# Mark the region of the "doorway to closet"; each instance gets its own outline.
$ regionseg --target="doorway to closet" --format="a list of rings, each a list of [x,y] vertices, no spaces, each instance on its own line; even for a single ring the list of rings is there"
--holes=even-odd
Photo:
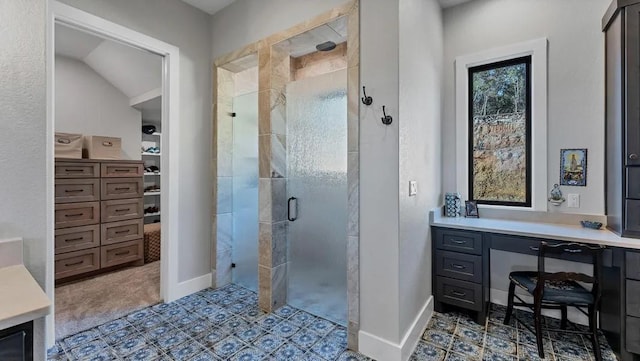
[[[164,61],[163,56],[60,23],[54,25],[55,43],[55,56],[53,100],[54,116],[54,225],[55,339],[59,340],[162,301],[165,297],[161,291],[161,255],[162,233],[161,212],[163,156],[163,103]]]

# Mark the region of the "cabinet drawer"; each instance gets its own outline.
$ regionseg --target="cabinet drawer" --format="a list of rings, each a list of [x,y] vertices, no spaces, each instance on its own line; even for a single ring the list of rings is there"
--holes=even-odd
[[[101,177],[106,178],[138,177],[143,176],[144,172],[143,164],[119,163],[101,163]]]
[[[631,279],[640,280],[640,253],[627,251],[625,256],[626,272],[626,277]]]
[[[96,224],[96,225],[85,226],[61,229],[55,231],[55,254],[71,252],[100,246],[100,226]]]
[[[628,280],[626,282],[626,309],[627,315],[631,316],[640,317],[640,281]]]
[[[109,223],[103,223],[101,226],[101,246],[128,241],[139,239],[144,237],[144,230],[143,219],[136,219]]]
[[[629,231],[640,232],[640,200],[626,200],[625,206],[626,210],[625,215],[626,215],[625,222],[625,228]]]
[[[101,264],[102,268],[105,268],[142,259],[143,255],[143,239],[115,244],[101,247]]]
[[[435,229],[436,243],[436,247],[439,249],[481,255],[482,253],[482,234],[476,232],[447,229],[441,229]]]
[[[60,179],[55,182],[55,203],[86,202],[96,201],[100,200],[100,183],[99,179]]]
[[[626,171],[627,198],[634,199],[640,199],[640,167],[628,167]]]
[[[632,317],[626,317],[626,347],[627,351],[638,354],[640,354],[640,318]]]
[[[482,309],[482,285],[474,283],[437,276],[436,279],[436,289],[438,301],[449,304],[472,310],[479,311]]]
[[[444,276],[451,278],[478,283],[482,283],[482,256],[471,255],[467,254],[438,250],[436,252],[436,269],[437,275]]]
[[[97,270],[100,269],[100,247],[90,249],[57,255],[55,257],[55,280]]]
[[[65,228],[88,225],[100,223],[100,202],[86,202],[84,203],[57,204],[55,208],[55,228]]]
[[[69,162],[55,162],[55,178],[96,178],[100,177],[100,170],[99,163],[91,163]]]
[[[121,199],[143,197],[143,182],[142,178],[107,178],[105,179],[101,179],[101,199],[104,200]]]
[[[133,219],[142,218],[143,216],[143,202],[141,198],[136,199],[101,201],[101,216],[102,222],[113,222]]]

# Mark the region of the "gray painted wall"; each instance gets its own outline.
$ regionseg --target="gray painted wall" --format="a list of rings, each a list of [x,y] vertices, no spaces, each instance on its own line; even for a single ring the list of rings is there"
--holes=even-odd
[[[180,134],[179,165],[180,181],[178,213],[180,225],[179,253],[178,258],[178,281],[184,281],[210,273],[211,225],[211,140],[212,136],[211,99],[212,94],[211,67],[210,16],[180,1],[172,0],[63,0],[63,2],[121,25],[171,44],[180,48]]]
[[[442,12],[436,0],[400,0],[400,123],[400,155],[399,213],[400,225],[400,275],[400,334],[402,338],[432,293],[431,274],[431,253],[430,230],[428,222],[428,210],[437,207],[441,200],[441,132],[443,35]],[[418,191],[416,197],[409,197],[409,183],[412,179],[417,181]]]
[[[46,108],[45,67],[45,0],[12,0],[0,2],[0,79],[0,173],[2,177],[0,189],[0,239],[19,236],[24,237],[25,247],[25,265],[44,290],[46,283],[46,214],[44,205],[46,197],[45,117]],[[35,360],[45,360],[44,348],[44,320],[38,320],[35,325]]]
[[[141,112],[129,106],[129,98],[88,66],[81,61],[62,56],[56,56],[55,63],[55,123],[54,127],[56,132],[76,133],[86,135],[94,135],[118,137],[122,139],[122,155],[124,159],[141,160]],[[160,77],[160,69],[158,69],[158,77]]]
[[[576,193],[581,195],[581,207],[567,209],[566,203],[559,207],[549,206],[549,212],[562,212],[586,214],[604,214],[604,39],[601,29],[601,20],[610,0],[477,0],[447,9],[444,13],[444,38],[445,46],[443,149],[443,192],[455,191],[456,150],[455,145],[455,114],[454,61],[456,57],[492,48],[544,37],[548,38],[548,191],[559,181],[560,148],[588,148],[588,171],[586,187],[562,187],[564,193]],[[578,14],[569,19],[567,14]]]

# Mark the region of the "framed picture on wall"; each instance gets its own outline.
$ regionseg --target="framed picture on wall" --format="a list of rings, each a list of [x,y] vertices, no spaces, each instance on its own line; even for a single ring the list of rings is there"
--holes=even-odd
[[[561,149],[560,170],[560,185],[569,186],[586,186],[587,178],[587,149]]]

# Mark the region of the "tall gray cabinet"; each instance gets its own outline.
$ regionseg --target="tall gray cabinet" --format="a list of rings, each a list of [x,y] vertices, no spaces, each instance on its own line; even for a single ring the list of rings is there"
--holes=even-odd
[[[603,29],[606,41],[606,210],[608,227],[613,231],[625,237],[640,238],[640,0],[614,0],[603,19]]]

